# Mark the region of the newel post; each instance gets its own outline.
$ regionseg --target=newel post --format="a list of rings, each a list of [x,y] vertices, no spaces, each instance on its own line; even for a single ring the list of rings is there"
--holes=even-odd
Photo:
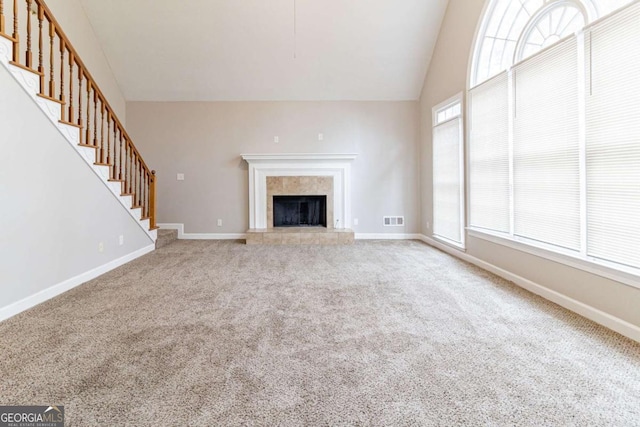
[[[150,228],[155,230],[156,226],[156,171],[152,170],[151,172],[149,194],[150,218]]]

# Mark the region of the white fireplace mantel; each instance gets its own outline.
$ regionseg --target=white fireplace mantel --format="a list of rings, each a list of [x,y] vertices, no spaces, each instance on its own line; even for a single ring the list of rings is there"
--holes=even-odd
[[[358,156],[354,154],[313,154],[244,154],[240,156],[248,163],[249,193],[249,225],[251,229],[260,229],[267,228],[267,186],[266,182],[268,176],[329,176],[333,177],[334,214],[335,228],[351,228],[351,162]]]

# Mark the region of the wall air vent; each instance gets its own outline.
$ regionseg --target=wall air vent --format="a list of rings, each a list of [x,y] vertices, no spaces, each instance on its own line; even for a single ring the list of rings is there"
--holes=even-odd
[[[402,216],[386,216],[384,217],[383,218],[383,225],[386,226],[404,226],[404,217]]]

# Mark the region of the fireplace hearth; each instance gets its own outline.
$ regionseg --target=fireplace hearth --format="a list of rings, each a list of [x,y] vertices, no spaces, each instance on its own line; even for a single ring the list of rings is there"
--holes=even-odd
[[[273,223],[274,227],[327,227],[327,216],[326,211],[327,199],[326,195],[300,195],[302,196],[291,195],[279,196],[273,195]]]

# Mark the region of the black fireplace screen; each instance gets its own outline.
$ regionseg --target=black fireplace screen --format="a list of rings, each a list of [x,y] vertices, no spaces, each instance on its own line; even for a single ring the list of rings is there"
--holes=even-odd
[[[327,226],[326,217],[326,196],[273,196],[273,211],[274,227],[313,226]]]

